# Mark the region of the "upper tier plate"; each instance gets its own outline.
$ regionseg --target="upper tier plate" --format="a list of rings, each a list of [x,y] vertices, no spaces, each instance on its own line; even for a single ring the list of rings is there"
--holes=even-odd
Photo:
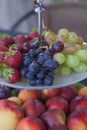
[[[63,77],[59,75],[55,76],[53,85],[51,86],[30,86],[27,81],[23,80],[22,81],[15,84],[11,84],[7,82],[2,78],[0,78],[0,83],[7,86],[14,88],[23,89],[29,89],[38,90],[45,89],[56,88],[65,87],[65,86],[79,82],[87,78],[87,72],[83,73],[75,73],[73,72],[70,76],[66,77]]]

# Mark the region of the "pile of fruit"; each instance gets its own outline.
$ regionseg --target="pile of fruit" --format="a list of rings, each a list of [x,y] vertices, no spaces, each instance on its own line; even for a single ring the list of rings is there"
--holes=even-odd
[[[69,32],[67,29],[63,28],[58,31],[58,35],[53,32],[47,29],[44,30],[42,34],[42,39],[41,44],[38,40],[38,34],[37,30],[33,32],[32,32],[25,36],[23,35],[19,35],[15,37],[15,38],[7,34],[0,34],[0,76],[4,78],[7,82],[11,83],[15,83],[20,81],[23,79],[27,79],[27,80],[31,86],[35,86],[42,85],[42,86],[47,85],[49,86],[53,84],[54,80],[54,75],[57,74],[64,76],[69,76],[73,71],[77,73],[82,73],[86,71],[87,71],[87,45],[82,38],[75,33],[73,32]]]
[[[13,89],[6,86],[0,86],[0,130],[87,130],[87,86],[77,83],[78,84],[73,84],[65,87],[63,88],[50,89],[38,90],[26,90],[26,89],[18,91],[18,90]],[[7,92],[7,96],[6,94]]]

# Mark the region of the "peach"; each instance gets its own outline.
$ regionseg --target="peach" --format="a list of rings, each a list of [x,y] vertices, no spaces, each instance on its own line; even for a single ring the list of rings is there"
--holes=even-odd
[[[87,130],[87,110],[83,111],[84,110],[77,110],[73,112],[69,115],[67,123],[68,125],[68,129],[71,130]]]
[[[84,86],[86,87],[82,87],[78,92],[78,95],[83,96],[87,96],[87,86]]]
[[[65,113],[61,110],[56,109],[52,109],[47,111],[41,115],[41,119],[45,122],[47,126],[47,130],[66,130],[66,118]]]
[[[10,97],[6,99],[12,101],[16,103],[20,106],[22,106],[22,102],[18,97],[15,96],[11,97]]]
[[[23,103],[27,100],[30,99],[38,99],[38,90],[31,90],[23,89],[25,90],[21,90],[18,95],[18,99],[19,97],[21,99]]]
[[[47,100],[46,105],[47,109],[55,109],[56,108],[62,110],[67,114],[69,111],[69,104],[67,100],[60,96],[56,96],[54,97],[53,97]]]
[[[39,117],[42,113],[46,111],[45,105],[39,100],[37,99],[30,99],[28,100],[24,103],[23,108],[24,109],[27,116],[33,115],[31,116]]]
[[[19,121],[24,117],[24,115],[23,111],[15,102],[7,100],[0,100],[0,130],[15,130]]]
[[[36,117],[32,116],[30,116],[23,118],[18,124],[16,130],[46,130],[46,127],[43,121],[40,119]]]
[[[70,104],[70,112],[81,109],[82,110],[87,110],[87,96],[76,96],[72,101]]]
[[[76,88],[71,85],[64,87],[61,89],[60,96],[61,96],[66,99],[70,102],[73,101],[71,100],[77,96],[77,92]]]
[[[61,88],[57,88],[53,89],[54,88],[50,89],[44,89],[40,91],[39,92],[39,96],[41,100],[45,102],[45,101],[51,97],[56,96],[58,96],[61,90]]]

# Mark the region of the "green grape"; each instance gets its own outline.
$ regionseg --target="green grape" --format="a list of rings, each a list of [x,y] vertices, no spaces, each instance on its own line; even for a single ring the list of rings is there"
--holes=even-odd
[[[84,63],[80,63],[77,67],[73,68],[73,71],[80,73],[86,72],[87,70],[87,65]]]
[[[73,68],[78,66],[80,62],[79,57],[78,57],[74,55],[67,55],[66,58],[65,62],[67,66]]]
[[[71,68],[66,65],[62,65],[64,66],[61,66],[60,70],[60,74],[63,76],[69,76],[71,74],[72,70]]]
[[[71,44],[76,44],[78,41],[78,37],[76,33],[72,32],[69,33],[69,37],[67,41],[67,42]]]
[[[59,71],[59,68],[61,67],[59,67],[53,71],[54,75],[58,75]]]
[[[86,50],[82,49],[84,50],[79,50],[74,54],[79,57],[80,61],[87,61],[87,50]]]
[[[58,31],[58,36],[59,40],[61,40],[63,42],[67,40],[69,36],[69,31],[65,28],[63,28]]]
[[[85,42],[84,41],[81,45],[81,49],[83,49],[87,50],[87,43]]]
[[[65,57],[63,53],[55,53],[53,57],[53,59],[59,63],[59,64],[63,64],[65,61]]]
[[[77,44],[75,44],[76,50],[78,50],[76,51],[81,50],[81,45]]]
[[[77,46],[76,48],[75,44],[65,44],[64,46],[63,53],[66,54],[75,54],[77,51]]]

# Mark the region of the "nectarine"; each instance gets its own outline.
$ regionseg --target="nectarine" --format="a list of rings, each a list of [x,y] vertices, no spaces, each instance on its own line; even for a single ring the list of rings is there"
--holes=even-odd
[[[47,111],[41,115],[41,119],[45,121],[43,122],[45,122],[47,126],[47,130],[66,130],[66,118],[65,113],[61,110],[56,109],[52,109]]]
[[[68,129],[71,130],[87,130],[87,110],[83,111],[84,110],[77,110],[73,112],[69,115],[67,123],[68,125]]]
[[[82,87],[78,92],[78,95],[81,96],[87,96],[87,86],[84,86],[86,87]]]
[[[37,99],[30,99],[26,101],[23,105],[23,109],[24,109],[27,116],[31,116],[30,115],[38,117],[44,112],[46,111],[45,105],[39,100]]]
[[[77,110],[80,110],[78,109],[83,110],[87,110],[87,96],[76,96],[72,101],[70,104],[70,112]]]
[[[24,116],[23,110],[18,106],[15,102],[7,100],[0,100],[0,130],[15,130],[18,123]]]
[[[56,108],[62,110],[67,114],[69,111],[69,104],[67,100],[60,96],[54,96],[56,97],[51,97],[51,98],[47,100],[46,105],[46,106],[48,110],[51,109],[55,109]]]
[[[31,99],[38,99],[38,90],[31,90],[23,89],[25,90],[21,90],[18,95],[18,97],[22,100],[23,104],[26,100]]]
[[[32,116],[30,116],[23,118],[18,124],[16,130],[46,130],[46,127],[43,121],[40,119],[36,117]]]

